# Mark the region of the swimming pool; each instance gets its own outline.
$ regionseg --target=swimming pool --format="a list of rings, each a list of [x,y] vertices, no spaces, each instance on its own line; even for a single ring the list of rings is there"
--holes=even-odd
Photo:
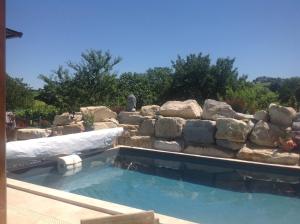
[[[93,155],[83,159],[83,168],[73,175],[68,176],[58,173],[55,166],[43,166],[9,174],[13,178],[24,181],[99,199],[147,210],[151,209],[159,213],[201,223],[213,224],[226,223],[234,224],[241,223],[289,223],[298,222],[300,218],[300,170],[267,165],[235,162],[226,160],[164,152],[127,148],[114,149]]]

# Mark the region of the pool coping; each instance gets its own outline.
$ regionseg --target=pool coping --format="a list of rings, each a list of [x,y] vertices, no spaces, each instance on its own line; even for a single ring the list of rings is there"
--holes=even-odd
[[[165,155],[164,158],[172,159],[178,157],[184,158],[187,160],[182,162],[191,161],[196,158],[199,161],[204,162],[205,165],[209,165],[224,166],[229,168],[242,169],[248,169],[254,171],[258,171],[256,169],[263,169],[257,172],[263,172],[262,170],[266,171],[266,170],[272,173],[277,172],[284,175],[290,175],[294,174],[295,175],[300,176],[300,165],[287,165],[267,163],[253,161],[237,159],[238,158],[226,158],[207,156],[202,155],[185,153],[181,152],[175,152],[152,149],[139,147],[135,147],[122,145],[118,145],[118,146],[107,150],[119,149],[120,150],[129,149],[138,151],[142,151],[146,153],[160,153],[161,155]]]
[[[119,204],[93,198],[75,194],[55,189],[33,184],[13,179],[7,177],[7,187],[40,196],[52,199],[74,205],[96,211],[112,215],[122,214],[126,214],[144,211],[144,210],[122,205]],[[196,224],[193,222],[157,213],[155,213],[155,217],[159,218],[160,223],[165,224]]]

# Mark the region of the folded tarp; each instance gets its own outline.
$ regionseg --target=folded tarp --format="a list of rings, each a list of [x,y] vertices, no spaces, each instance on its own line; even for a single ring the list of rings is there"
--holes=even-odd
[[[8,142],[6,145],[6,156],[7,160],[18,160],[23,158],[30,159],[45,159],[53,157],[60,155],[65,155],[74,154],[92,149],[96,149],[107,148],[113,145],[114,140],[123,133],[123,128],[112,128],[108,129],[104,129],[100,130],[67,135],[44,138],[33,139],[20,141]]]

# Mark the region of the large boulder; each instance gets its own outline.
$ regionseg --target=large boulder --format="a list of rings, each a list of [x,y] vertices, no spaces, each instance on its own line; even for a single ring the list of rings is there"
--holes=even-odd
[[[300,122],[300,112],[296,113],[294,120],[296,122]]]
[[[143,136],[154,136],[155,134],[155,121],[157,120],[153,119],[145,119],[141,124],[139,127],[139,134]]]
[[[228,140],[229,141],[236,142],[240,142],[241,143],[246,142],[248,134],[250,133],[251,129],[251,128],[246,122],[239,120],[238,120],[231,118],[219,118],[221,119],[217,119],[216,124],[217,130],[216,135],[216,139]]]
[[[164,104],[160,107],[160,112],[159,110],[160,115],[167,117],[180,117],[186,119],[191,119],[200,118],[202,113],[202,109],[196,100],[187,100],[185,101],[169,101]]]
[[[63,127],[62,130],[62,134],[64,135],[76,133],[84,132],[85,129],[82,122],[77,122],[79,123],[68,124],[70,125],[61,126]]]
[[[116,122],[111,122],[107,121],[109,122],[96,122],[93,124],[94,128],[94,130],[97,130],[110,128],[114,128],[118,127],[118,124],[114,123]]]
[[[122,127],[123,129],[122,137],[128,137],[135,136],[138,132],[138,130],[139,126],[137,125],[123,124],[119,124],[119,127]]]
[[[177,152],[181,152],[183,148],[183,144],[181,142],[177,141],[169,141],[159,140],[155,140],[153,145],[155,149],[159,150],[168,151]]]
[[[206,99],[204,103],[203,110],[202,119],[211,120],[216,120],[219,118],[236,118],[237,114],[232,108],[230,105],[224,102],[214,100],[210,99]]]
[[[257,122],[252,131],[249,138],[251,142],[255,144],[260,146],[273,147],[277,147],[279,143],[279,137],[284,136],[285,132],[277,126],[270,123],[265,122],[261,120],[258,122]]]
[[[121,124],[123,124],[140,125],[145,118],[141,114],[140,116],[140,112],[129,112],[123,111],[119,113],[118,118],[118,119]]]
[[[270,104],[268,109],[270,117],[270,120],[272,124],[276,124],[276,125],[285,127],[289,127],[291,126],[293,121],[296,116],[296,111],[291,107],[284,107],[273,103],[271,104]]]
[[[72,123],[73,121],[69,113],[64,113],[60,115],[56,115],[54,118],[53,125],[58,126],[62,125],[66,125]]]
[[[292,130],[295,131],[300,131],[300,121],[298,122],[293,122],[292,126]]]
[[[73,120],[74,122],[78,122],[82,121],[82,119],[83,117],[81,112],[75,112],[73,116]]]
[[[103,106],[91,106],[87,107],[81,107],[80,110],[83,116],[89,115],[94,117],[94,122],[102,122],[107,120],[108,119],[112,118],[116,119],[117,118],[117,114],[111,110],[107,107]]]
[[[238,152],[237,157],[239,159],[248,160],[258,162],[270,163],[286,165],[297,165],[299,164],[299,160],[300,158],[298,153],[284,152],[278,150],[270,149],[253,149],[246,147],[244,147]]]
[[[142,106],[141,111],[141,115],[146,116],[152,116],[152,117],[156,115],[160,109],[160,106],[156,105],[145,105],[147,106]]]
[[[241,113],[236,113],[235,119],[242,120],[247,120],[245,121],[249,120],[254,119],[254,115]]]
[[[299,149],[300,147],[300,131],[294,131],[293,134],[293,139],[298,146]]]
[[[187,144],[192,144],[190,145],[197,144],[204,144],[204,145],[208,144],[212,144],[215,142],[215,138],[214,138],[216,130],[216,123],[215,121],[205,120],[187,120],[183,130],[184,139]]]
[[[183,151],[184,153],[193,154],[207,156],[215,157],[230,158],[234,158],[235,156],[235,154],[233,152],[233,151],[220,148],[216,146],[203,146],[205,147],[197,146],[189,146]]]
[[[265,121],[267,122],[269,118],[268,112],[264,110],[259,110],[261,111],[257,111],[254,115],[254,119],[258,121],[261,120]]]
[[[240,143],[242,142],[235,142],[221,139],[217,139],[216,142],[216,144],[224,148],[233,150],[235,151],[239,150],[245,146],[245,143],[244,142]]]
[[[123,145],[135,147],[149,148],[153,148],[153,138],[150,136],[132,136],[130,137],[119,137],[118,139],[118,143],[119,145]]]
[[[185,124],[185,120],[181,118],[177,117],[159,117],[156,122],[155,127],[155,136],[161,138],[173,139],[181,136],[182,135],[182,131]]]
[[[47,129],[33,128],[26,128],[22,129],[18,129],[17,132],[17,139],[20,140],[25,140],[39,138],[48,137],[51,133],[51,131]]]

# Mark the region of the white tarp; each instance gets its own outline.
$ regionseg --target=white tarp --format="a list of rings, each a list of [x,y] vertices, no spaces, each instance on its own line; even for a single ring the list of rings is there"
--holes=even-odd
[[[73,154],[93,149],[97,149],[106,148],[112,145],[115,139],[122,134],[124,128],[112,128],[110,129],[104,129],[100,130],[81,133],[58,136],[46,138],[41,138],[28,140],[9,142],[6,145],[6,156],[7,160],[12,160],[25,158],[40,159],[44,159],[53,157],[64,154],[66,155]]]

